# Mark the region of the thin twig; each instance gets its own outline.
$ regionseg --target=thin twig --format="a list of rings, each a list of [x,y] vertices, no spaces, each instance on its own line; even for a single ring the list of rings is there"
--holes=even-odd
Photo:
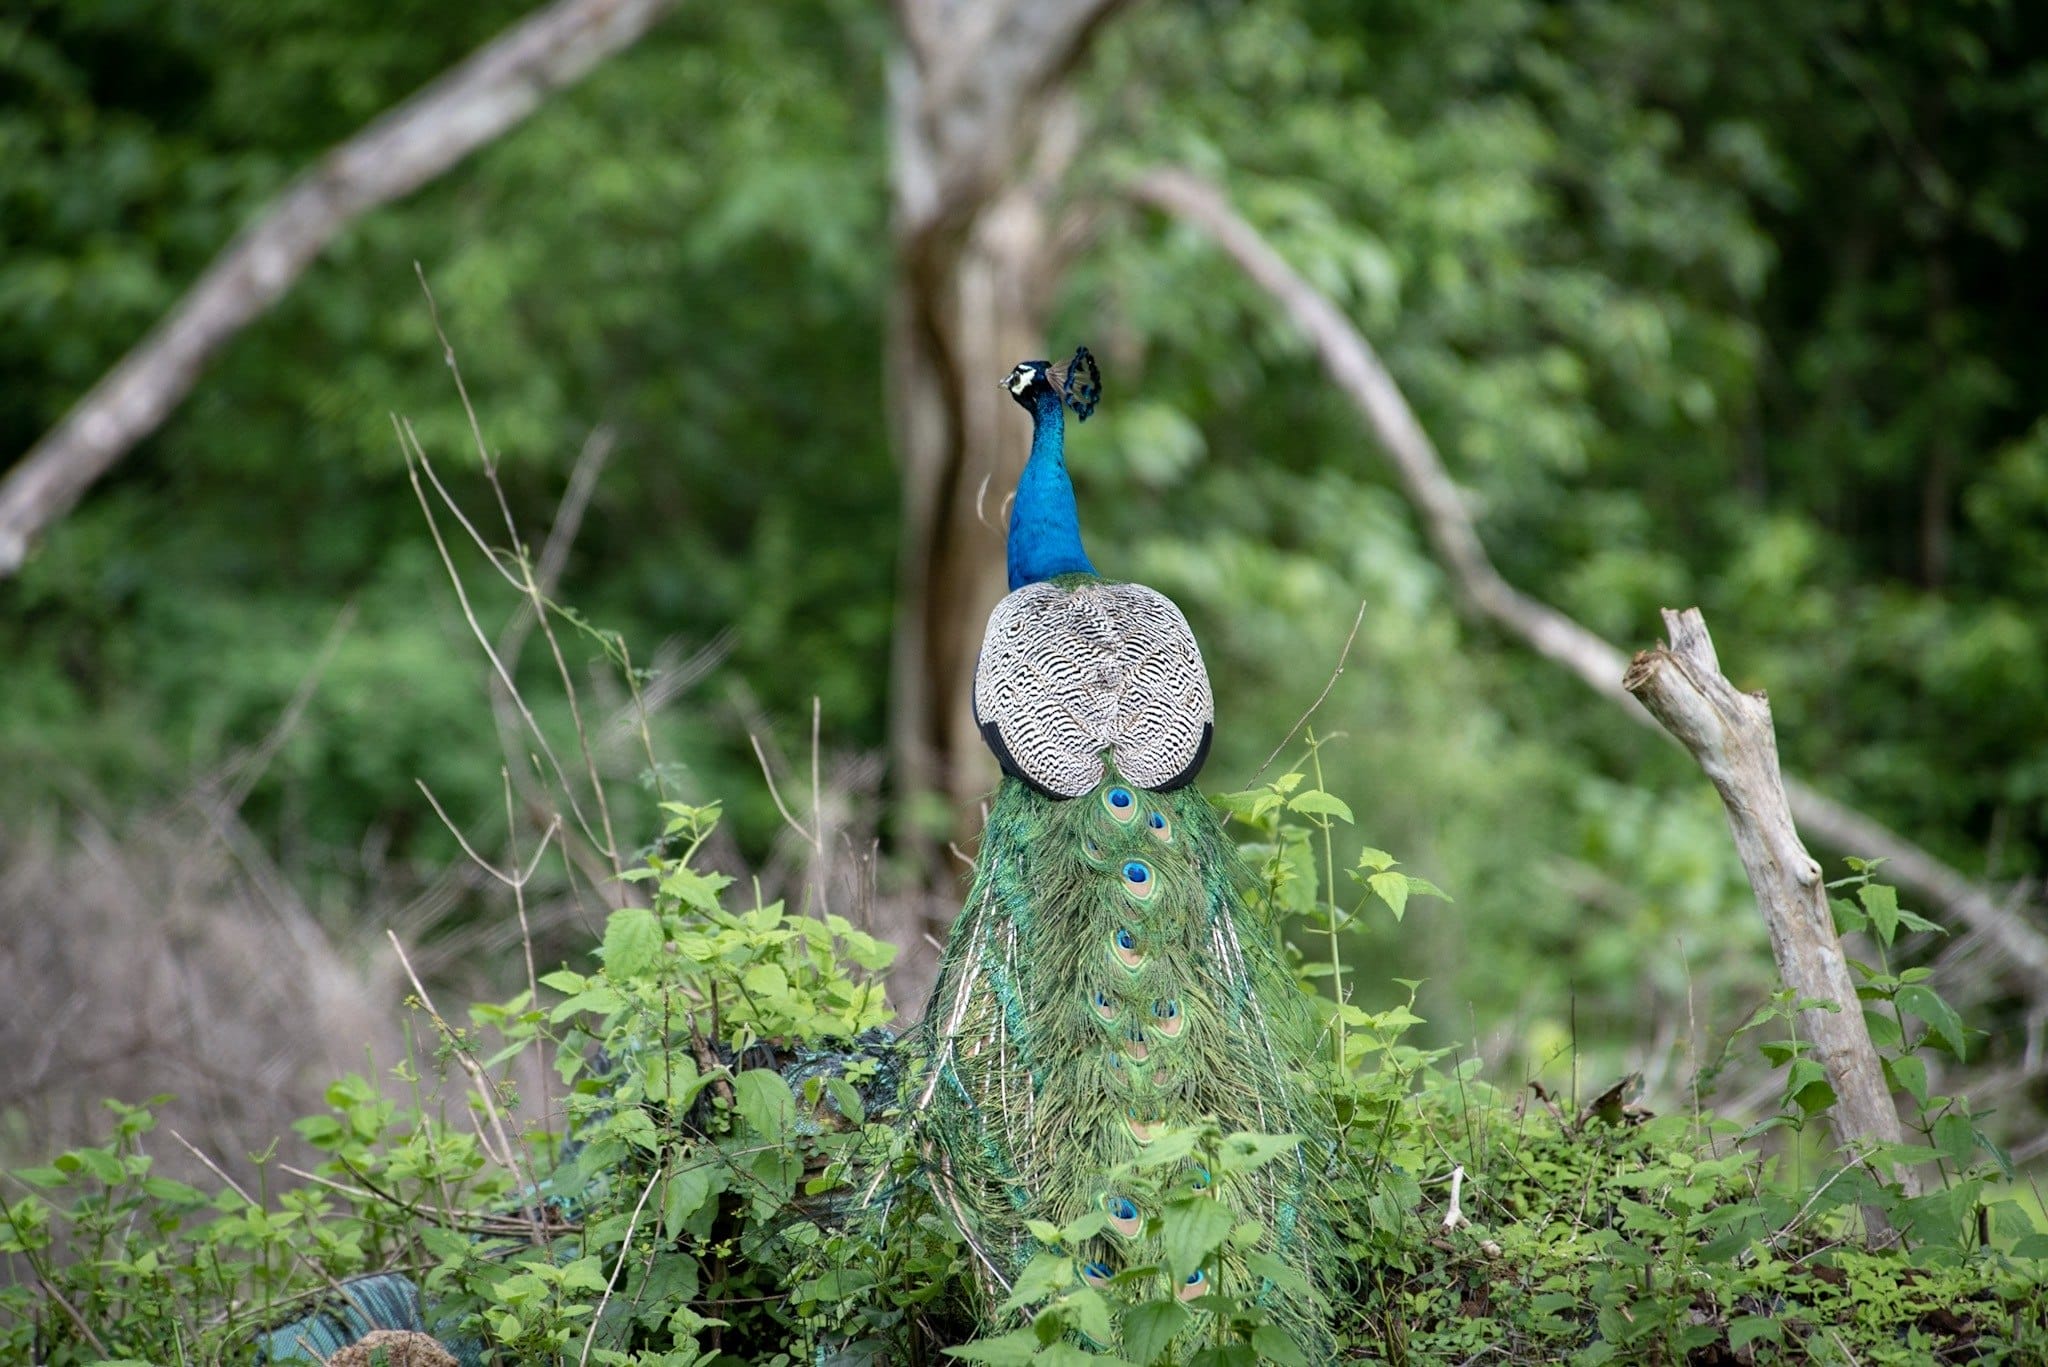
[[[448,815],[424,781],[416,779],[416,783],[444,825],[476,867],[509,888],[520,889],[532,878],[545,854],[547,843],[561,828],[561,820],[557,814],[543,833],[540,846],[525,869],[513,874],[508,874],[498,869],[478,853]]]
[[[1330,694],[1337,680],[1344,672],[1348,656],[1360,628],[1368,604],[1363,600],[1345,641],[1334,669],[1318,696],[1244,786],[1248,788],[1270,767],[1294,737],[1303,729]]]
[[[538,1190],[538,1185],[530,1172],[521,1172],[517,1149],[510,1138],[492,1095],[493,1088],[486,1074],[438,1011],[416,973],[395,933],[387,929],[387,935],[414,990],[437,1030],[450,1045],[450,1051],[457,1062],[470,1076],[501,1150],[492,1157],[526,1184],[528,1189]],[[541,1246],[545,1241],[539,1222],[530,1218],[530,1237],[535,1246]]]
[[[38,1276],[38,1281],[43,1291],[61,1307],[74,1325],[102,1358],[109,1357],[108,1351],[77,1309],[54,1283],[45,1277]]]
[[[435,300],[419,262],[415,261],[415,273],[427,302],[430,319],[465,412],[480,461],[510,538],[512,562],[520,568],[517,576],[507,575],[526,600],[526,606],[547,642],[561,680],[604,835],[603,849],[616,875],[623,872],[604,785],[600,779],[582,715],[577,690],[552,625],[547,597],[536,577],[497,471],[497,462],[485,442],[478,417],[462,377],[455,350],[442,325]],[[489,549],[465,518],[462,522],[488,555]],[[575,795],[568,793],[573,807]]]
[[[172,1138],[224,1183],[252,1208],[262,1209],[262,1204],[253,1197],[208,1155],[194,1145],[174,1128],[168,1130]],[[337,1280],[294,1247],[291,1255],[305,1269],[325,1282],[329,1289],[347,1298],[347,1293]]]
[[[812,833],[795,819],[781,797],[771,768],[758,734],[750,732],[750,740],[774,803],[788,826],[808,845],[816,846]]]
[[[591,1320],[579,1358],[578,1367],[585,1367],[599,1322],[617,1282],[625,1260],[630,1251],[637,1222],[652,1191],[661,1178],[664,1170],[658,1168],[643,1190],[627,1226],[613,1270]]]
[[[206,782],[197,786],[200,793],[225,786],[217,805],[220,814],[237,813],[303,716],[341,644],[353,626],[357,613],[357,603],[352,599],[341,609],[307,670],[273,726],[259,742],[225,764]]]
[[[490,664],[492,672],[519,713],[552,772],[584,838],[594,847],[602,848],[617,873],[616,847],[599,840],[582,811],[563,767],[503,661],[482,628],[419,478],[423,472],[453,517],[462,525],[497,570],[515,589],[521,586],[520,578],[508,574],[453,498],[442,485],[409,422],[393,415],[407,463],[408,475],[467,624]]]

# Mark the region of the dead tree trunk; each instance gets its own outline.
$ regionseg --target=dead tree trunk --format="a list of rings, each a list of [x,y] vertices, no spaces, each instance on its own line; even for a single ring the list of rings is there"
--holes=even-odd
[[[1048,352],[1042,321],[1055,280],[1055,198],[1078,137],[1078,114],[1062,92],[1099,26],[1124,0],[897,0],[903,43],[890,69],[894,283],[889,322],[887,386],[902,487],[903,525],[890,709],[891,750],[900,813],[935,794],[963,818],[996,777],[973,727],[968,702],[973,664],[987,613],[1004,589],[1002,504],[1022,463],[1029,434],[998,385],[1015,361]],[[906,903],[900,923],[877,928],[904,950],[891,983],[897,1004],[915,1008],[937,966],[929,938],[941,935],[958,907],[955,867],[944,853],[945,835],[927,827],[899,832],[932,879],[929,895]],[[952,834],[966,839],[976,827],[962,820]]]
[[[1712,643],[1699,610],[1663,611],[1670,643],[1635,655],[1622,684],[1696,760],[1722,798],[1737,849],[1768,930],[1781,979],[1801,999],[1834,1002],[1839,1010],[1812,1009],[1798,1013],[1801,1026],[1837,1097],[1831,1119],[1840,1144],[1898,1143],[1903,1134],[1830,912],[1821,868],[1801,843],[1780,772],[1774,727],[1766,695],[1738,691],[1721,672]],[[1910,1195],[1914,1191],[1913,1173],[1901,1170]]]

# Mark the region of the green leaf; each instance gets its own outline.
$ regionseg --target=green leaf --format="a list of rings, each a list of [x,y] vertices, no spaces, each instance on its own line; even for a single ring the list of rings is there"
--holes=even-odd
[[[690,1052],[682,1049],[673,1049],[647,1057],[643,1062],[641,1084],[644,1095],[651,1101],[668,1103],[672,1108],[688,1107],[711,1080],[701,1076],[695,1059]]]
[[[1299,1137],[1292,1135],[1270,1135],[1251,1132],[1230,1134],[1222,1143],[1222,1167],[1231,1174],[1249,1172],[1281,1156],[1297,1150],[1300,1145]]]
[[[1068,1294],[1061,1303],[1068,1312],[1070,1323],[1097,1345],[1106,1346],[1113,1341],[1114,1331],[1108,1304],[1100,1292],[1089,1287]]]
[[[1178,1301],[1151,1301],[1134,1306],[1124,1314],[1122,1321],[1124,1351],[1131,1360],[1143,1367],[1162,1361],[1172,1342],[1192,1321],[1192,1314]]]
[[[1255,1249],[1246,1253],[1246,1266],[1249,1271],[1280,1290],[1306,1295],[1311,1292],[1311,1285],[1307,1277],[1298,1269],[1271,1253]]]
[[[1387,905],[1398,922],[1403,919],[1410,889],[1410,881],[1406,875],[1392,871],[1373,873],[1367,879],[1369,886]]]
[[[650,909],[628,906],[615,911],[608,918],[602,947],[599,953],[609,975],[616,981],[647,975],[657,963],[662,941],[661,923]]]
[[[1251,1336],[1251,1346],[1258,1352],[1260,1361],[1278,1364],[1282,1367],[1309,1367],[1309,1360],[1294,1339],[1275,1325],[1266,1324],[1258,1327]]]
[[[1041,1349],[1032,1361],[1040,1367],[1130,1367],[1123,1359],[1106,1355],[1091,1353],[1071,1343],[1064,1341],[1055,1341]]]
[[[1810,1115],[1825,1109],[1834,1103],[1836,1097],[1822,1065],[1816,1060],[1802,1057],[1794,1060],[1789,1071],[1785,1088],[1785,1097]]]
[[[1922,1110],[1926,1107],[1928,1094],[1928,1075],[1925,1061],[1917,1056],[1908,1055],[1883,1060],[1883,1068],[1888,1079],[1893,1086],[1908,1093]]]
[[[777,1005],[788,996],[790,989],[789,977],[780,966],[773,964],[758,964],[748,969],[742,976],[741,983],[745,990],[754,997],[762,1000],[762,1005]]]
[[[1839,935],[1858,933],[1868,928],[1870,919],[1852,902],[1845,898],[1831,898],[1829,902],[1835,928]]]
[[[795,1114],[794,1097],[785,1079],[775,1072],[763,1069],[750,1069],[738,1075],[733,1081],[735,1107],[750,1127],[759,1137],[779,1141],[788,1136],[793,1126]]]
[[[693,1161],[680,1166],[669,1174],[662,1199],[662,1227],[666,1239],[673,1243],[687,1227],[687,1221],[707,1202],[712,1190],[712,1167],[707,1161]]]
[[[943,1350],[947,1355],[969,1361],[993,1364],[997,1367],[1021,1367],[1032,1362],[1039,1349],[1037,1338],[1031,1328],[1013,1330],[994,1339],[982,1340],[959,1347],[948,1347]]]
[[[1357,867],[1381,871],[1391,868],[1397,861],[1392,855],[1384,851],[1369,846],[1361,849]]]
[[[1228,1237],[1235,1222],[1234,1213],[1220,1201],[1199,1198],[1174,1202],[1163,1212],[1161,1244],[1174,1279],[1183,1279],[1201,1267],[1205,1259]]]
[[[1324,791],[1312,789],[1298,794],[1291,798],[1289,805],[1292,810],[1305,814],[1330,816],[1349,824],[1356,824],[1351,808],[1341,799]]]
[[[1959,1168],[1967,1167],[1976,1150],[1976,1139],[1969,1117],[1951,1112],[1937,1120],[1933,1126],[1931,1138],[1935,1147]]]
[[[1857,895],[1867,913],[1880,942],[1889,947],[1895,939],[1900,916],[1896,889],[1887,885],[1871,883],[1859,888]]]
[[[2019,1258],[2034,1259],[2048,1259],[2048,1234],[2032,1233],[2017,1239],[2011,1251],[2011,1256]]]
[[[718,892],[730,883],[730,877],[716,874],[706,875],[684,867],[676,867],[668,870],[660,880],[659,888],[663,895],[696,910],[709,913],[719,910]]]
[[[1946,927],[1910,911],[1901,908],[1898,913],[1899,923],[1907,929],[1921,933],[1948,934]]]
[[[1040,1252],[1034,1256],[1013,1284],[1011,1295],[1001,1308],[1005,1312],[1022,1309],[1047,1299],[1072,1285],[1076,1278],[1073,1258],[1049,1252]]]
[[[1963,1025],[1957,1013],[1932,989],[1920,984],[1909,984],[1899,989],[1895,1002],[1900,1011],[1920,1019],[1932,1028],[1955,1055],[1959,1061],[1963,1061],[1966,1045]]]

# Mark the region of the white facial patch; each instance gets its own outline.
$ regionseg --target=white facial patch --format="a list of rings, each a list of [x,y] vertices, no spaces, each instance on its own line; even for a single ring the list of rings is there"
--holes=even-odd
[[[1008,386],[1013,395],[1020,395],[1036,380],[1038,372],[1036,366],[1020,365],[1014,369]]]

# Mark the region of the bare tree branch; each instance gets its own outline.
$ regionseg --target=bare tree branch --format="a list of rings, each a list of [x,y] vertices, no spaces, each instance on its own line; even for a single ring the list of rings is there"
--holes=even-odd
[[[1902,1138],[1900,1124],[1831,915],[1822,870],[1800,841],[1780,772],[1774,726],[1766,696],[1737,690],[1722,672],[1700,611],[1663,611],[1669,643],[1634,656],[1623,684],[1694,758],[1721,796],[1736,846],[1766,925],[1782,982],[1800,999],[1832,1003],[1836,1009],[1801,1010],[1799,1019],[1837,1099],[1829,1118],[1840,1144],[1898,1144]],[[1908,1168],[1898,1174],[1907,1195],[1918,1195],[1918,1177]],[[1883,1215],[1866,1212],[1874,1231],[1884,1226]]]
[[[1132,180],[1130,194],[1208,233],[1312,341],[1330,379],[1354,402],[1420,515],[1429,542],[1470,609],[1573,673],[1644,725],[1656,724],[1621,683],[1629,661],[1619,649],[1564,614],[1507,584],[1490,559],[1455,482],[1374,348],[1335,304],[1302,278],[1209,181],[1182,170],[1160,167]],[[1969,926],[2007,954],[2037,985],[2048,985],[2048,937],[1969,878],[1885,825],[1822,794],[1790,775],[1783,776],[1793,815],[1814,838],[1838,851],[1886,859],[1886,876],[1946,918]]]
[[[223,250],[174,307],[0,482],[0,579],[18,571],[32,539],[63,514],[135,444],[157,428],[190,391],[210,357],[282,296],[331,240],[356,218],[425,184],[523,120],[548,97],[641,37],[677,0],[557,0],[507,31],[307,169]]]

